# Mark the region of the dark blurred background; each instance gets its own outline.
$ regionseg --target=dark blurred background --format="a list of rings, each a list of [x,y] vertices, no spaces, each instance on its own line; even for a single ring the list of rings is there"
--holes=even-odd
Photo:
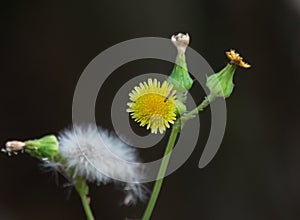
[[[300,36],[300,0],[272,0],[186,1],[118,1],[19,1],[11,0],[1,4],[1,70],[0,93],[1,100],[0,121],[0,139],[2,147],[7,140],[35,138],[50,133],[56,134],[62,129],[72,123],[71,112],[73,93],[77,82],[83,70],[96,55],[115,44],[132,38],[154,36],[167,38],[179,32],[188,32],[192,38],[190,46],[203,55],[216,72],[226,64],[225,51],[235,47],[252,66],[249,70],[238,69],[235,78],[235,91],[227,103],[228,117],[226,131],[222,145],[213,161],[203,169],[198,169],[198,162],[209,133],[210,125],[210,109],[201,114],[201,131],[197,147],[187,162],[174,173],[166,178],[152,219],[252,220],[300,219],[300,148],[299,133],[300,129],[299,110],[300,66],[299,62]],[[10,220],[55,219],[85,219],[78,195],[70,187],[63,187],[63,178],[57,185],[53,176],[39,169],[39,161],[24,154],[11,157],[0,153],[0,219]],[[109,130],[113,130],[108,115],[111,101],[120,84],[140,73],[150,72],[169,73],[174,65],[164,62],[145,60],[130,63],[117,70],[98,96],[102,98],[97,104],[97,124]],[[129,207],[119,206],[123,194],[112,186],[99,187],[91,185],[92,205],[96,219],[123,219],[127,217],[136,219],[142,216],[146,204]],[[158,146],[143,154],[145,159],[162,155],[166,141],[162,141]],[[204,95],[203,90],[196,84],[192,91],[195,99],[200,101]],[[148,183],[150,189],[154,183]]]

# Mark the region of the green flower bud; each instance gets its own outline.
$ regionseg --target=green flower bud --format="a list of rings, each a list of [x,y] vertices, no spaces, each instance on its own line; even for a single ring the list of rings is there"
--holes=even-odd
[[[54,135],[48,135],[38,139],[25,141],[25,146],[26,144],[25,151],[26,153],[30,154],[30,155],[39,159],[47,158],[51,160],[56,156],[59,155],[59,147],[58,149],[59,143],[57,139]]]
[[[179,53],[176,59],[176,63],[174,68],[171,74],[168,79],[168,82],[170,82],[175,90],[180,93],[184,92],[188,90],[192,87],[193,83],[193,81],[189,74],[188,70],[187,69],[187,65],[185,60],[185,56],[183,53],[181,56]]]
[[[177,96],[180,97],[181,95],[179,94],[185,94],[187,90],[188,90],[192,87],[193,81],[188,71],[185,55],[185,51],[189,43],[190,38],[188,34],[185,35],[180,33],[179,34],[175,36],[173,35],[171,39],[178,51],[178,54],[176,58],[176,63],[174,68],[172,72],[168,78],[168,83],[169,81],[172,85],[173,83],[173,87],[177,92]]]
[[[246,69],[251,67],[251,65],[243,61],[243,58],[233,49],[229,50],[231,51],[226,52],[226,56],[230,59],[230,63],[225,66],[221,71],[210,76],[207,79],[206,85],[210,90],[212,96],[219,97],[228,98],[231,94],[234,88],[233,77],[237,66],[241,67]]]
[[[227,64],[221,71],[212,75],[207,78],[206,86],[209,88],[212,95],[217,97],[221,97],[228,98],[231,94],[233,90],[234,86],[233,80],[233,76],[236,69],[236,66],[231,64]]]

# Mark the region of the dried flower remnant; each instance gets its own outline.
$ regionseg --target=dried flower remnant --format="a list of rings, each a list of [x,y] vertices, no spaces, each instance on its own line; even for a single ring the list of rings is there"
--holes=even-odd
[[[15,141],[10,141],[6,142],[5,147],[6,148],[2,148],[1,151],[8,154],[10,157],[12,153],[16,155],[19,153],[17,152],[24,152],[24,150],[26,146],[27,145],[23,142],[14,140]]]
[[[251,66],[251,65],[243,61],[243,59],[238,52],[237,54],[234,49],[230,49],[230,51],[228,51],[227,50],[226,55],[231,61],[230,63],[241,67],[244,68],[250,68]]]
[[[184,54],[186,50],[186,49],[188,46],[190,41],[190,37],[189,37],[188,33],[186,34],[180,33],[176,35],[171,36],[171,40],[176,47],[178,51],[178,54]]]

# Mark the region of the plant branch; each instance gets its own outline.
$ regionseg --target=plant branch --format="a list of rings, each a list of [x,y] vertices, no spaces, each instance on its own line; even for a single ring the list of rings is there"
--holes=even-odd
[[[196,113],[197,115],[199,111],[203,111],[206,107],[216,99],[216,96],[215,96],[211,94],[206,97],[205,98],[200,105],[199,104],[196,108],[189,112],[184,115],[180,118],[182,124],[183,123],[184,123],[189,120],[195,117]]]
[[[188,113],[184,115],[178,120],[176,122],[173,126],[165,152],[157,177],[153,190],[142,220],[149,220],[151,216],[157,200],[158,198],[159,193],[161,189],[163,181],[163,179],[165,175],[169,161],[173,147],[174,147],[177,136],[180,131],[182,126],[179,125],[182,124],[188,120],[194,118],[196,114],[200,111],[204,110],[204,108],[208,106],[211,102],[215,100],[216,96],[214,96],[210,94],[205,98],[201,104],[194,109]]]
[[[167,169],[168,164],[171,154],[173,148],[178,134],[180,130],[177,122],[173,125],[170,137],[166,148],[162,162],[158,173],[154,188],[152,193],[148,204],[143,217],[142,220],[146,220],[150,219],[152,213],[158,197],[160,191],[162,186],[163,180],[164,177]]]
[[[75,187],[81,199],[82,205],[84,209],[87,219],[88,220],[94,220],[94,218],[90,205],[90,198],[88,197],[89,189],[89,188],[85,180],[83,179],[79,179],[79,177],[76,181]]]

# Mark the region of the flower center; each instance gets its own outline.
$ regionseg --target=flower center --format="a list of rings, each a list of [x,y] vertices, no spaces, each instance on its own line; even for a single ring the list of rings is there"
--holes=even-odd
[[[136,111],[137,112],[144,116],[160,115],[164,117],[165,118],[171,113],[169,112],[174,112],[175,108],[175,106],[173,100],[167,99],[166,97],[159,94],[153,93],[148,93],[150,94],[145,94],[141,96],[135,101]]]

